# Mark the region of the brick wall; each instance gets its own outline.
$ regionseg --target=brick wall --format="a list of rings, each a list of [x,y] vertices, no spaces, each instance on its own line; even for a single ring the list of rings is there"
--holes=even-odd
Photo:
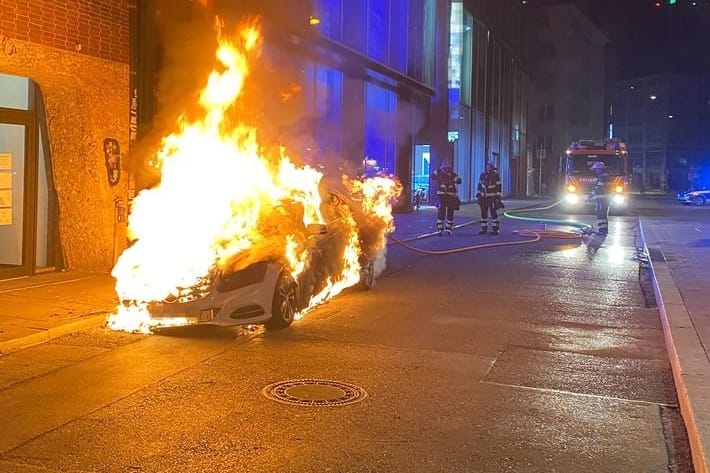
[[[0,0],[0,36],[29,42],[118,62],[129,63],[129,37],[128,0]]]

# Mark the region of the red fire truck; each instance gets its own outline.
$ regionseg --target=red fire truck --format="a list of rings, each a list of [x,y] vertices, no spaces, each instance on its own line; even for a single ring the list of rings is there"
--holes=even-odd
[[[562,159],[561,168],[564,186],[562,196],[562,202],[569,208],[580,207],[585,204],[593,204],[593,190],[596,180],[596,176],[591,166],[598,161],[604,163],[606,172],[612,177],[611,191],[612,195],[612,207],[624,207],[628,202],[628,192],[630,188],[630,176],[628,151],[625,143],[617,139],[588,140],[579,140],[571,143]]]

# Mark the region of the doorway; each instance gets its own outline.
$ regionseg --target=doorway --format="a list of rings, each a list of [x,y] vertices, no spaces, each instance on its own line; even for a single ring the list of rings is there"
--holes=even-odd
[[[429,202],[429,188],[430,168],[431,146],[428,144],[419,144],[414,146],[411,186],[411,196],[420,196],[420,203],[424,203]]]
[[[58,208],[51,178],[51,167],[42,98],[39,87],[27,78],[0,74],[0,279],[19,277],[57,268],[57,256],[61,253],[56,245],[58,232],[57,218]]]

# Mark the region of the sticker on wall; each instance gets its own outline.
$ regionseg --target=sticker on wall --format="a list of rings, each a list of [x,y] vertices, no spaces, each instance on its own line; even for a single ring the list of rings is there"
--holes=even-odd
[[[10,208],[0,208],[0,226],[5,225],[12,225],[12,209]]]
[[[12,189],[12,174],[9,172],[4,171],[0,171],[0,189]]]
[[[8,189],[4,190],[0,190],[0,207],[11,207],[12,205],[12,191]]]
[[[0,171],[11,171],[12,169],[12,154],[8,153],[0,153]]]
[[[114,138],[106,138],[104,141],[104,155],[107,172],[108,181],[110,186],[114,186],[118,184],[120,177],[120,147],[118,141]]]

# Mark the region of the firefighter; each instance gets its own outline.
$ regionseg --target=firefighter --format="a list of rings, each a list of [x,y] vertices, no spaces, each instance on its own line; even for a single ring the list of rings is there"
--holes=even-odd
[[[498,235],[500,231],[500,222],[497,210],[504,207],[501,198],[502,189],[500,177],[493,162],[486,163],[486,170],[480,175],[478,184],[476,197],[481,211],[481,230],[477,233],[482,234],[488,234],[489,219],[488,214],[490,213],[492,228],[491,235]]]
[[[604,162],[595,162],[591,166],[596,175],[596,179],[593,191],[595,203],[595,210],[597,221],[598,233],[604,235],[608,235],[608,217],[610,206],[610,189],[612,178],[606,171]]]
[[[453,221],[454,211],[460,209],[460,200],[458,196],[456,186],[462,182],[461,178],[453,171],[448,161],[443,161],[439,169],[434,171],[432,175],[432,179],[437,181],[438,185],[436,193],[439,199],[439,203],[437,217],[437,229],[439,236],[443,235],[445,230],[447,235],[453,235]],[[443,224],[446,217],[446,225]]]

